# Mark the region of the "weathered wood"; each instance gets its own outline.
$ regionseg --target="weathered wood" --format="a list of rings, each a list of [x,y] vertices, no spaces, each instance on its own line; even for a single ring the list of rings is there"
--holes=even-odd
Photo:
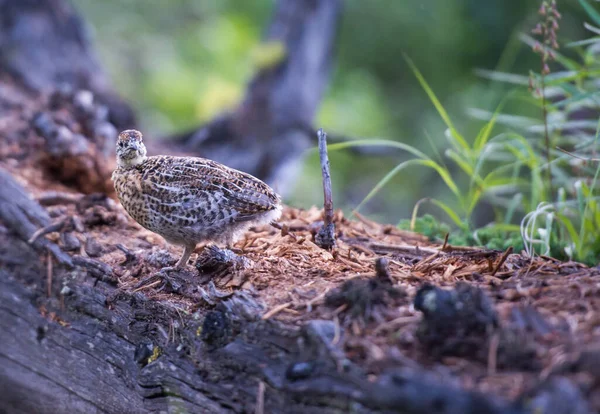
[[[46,212],[38,203],[31,199],[21,186],[15,182],[9,173],[0,168],[0,218],[8,227],[11,231],[15,233],[23,240],[28,241],[34,234],[39,226],[46,226],[50,224],[50,219]],[[34,240],[34,245],[42,249],[47,249],[62,265],[72,266],[72,261],[70,257],[60,250],[57,245],[44,238]]]
[[[243,291],[227,295],[202,291],[196,295],[215,306],[201,318],[180,315],[170,304],[147,299],[142,293],[122,292],[114,288],[110,267],[92,259],[65,255],[78,270],[76,278],[67,278],[64,266],[55,268],[57,279],[64,281],[58,299],[42,299],[43,287],[39,279],[45,267],[35,251],[26,242],[35,232],[36,224],[48,226],[48,214],[5,172],[1,172],[3,184],[0,188],[0,217],[9,231],[0,237],[5,255],[0,255],[0,344],[0,387],[11,392],[0,393],[0,406],[11,412],[63,413],[82,412],[131,413],[164,411],[177,407],[193,412],[248,412],[253,410],[259,385],[262,381],[269,387],[260,401],[268,412],[335,412],[340,409],[366,413],[375,410],[410,413],[512,413],[504,403],[438,383],[421,372],[394,372],[381,376],[377,383],[370,383],[360,369],[345,358],[344,353],[334,342],[336,328],[331,321],[311,321],[301,329],[260,318],[265,309],[261,302]],[[29,266],[9,261],[19,255]],[[139,352],[149,346],[151,350],[147,355]],[[6,212],[20,212],[13,218]],[[154,350],[161,350],[150,360]]]
[[[35,304],[39,299],[34,291],[24,288],[17,279],[3,271],[0,292],[0,385],[4,391],[0,396],[0,405],[8,412],[65,413],[134,413],[168,411],[178,409],[204,413],[253,412],[259,380],[268,385],[265,395],[265,412],[331,413],[353,409],[356,413],[378,411],[421,414],[430,413],[519,413],[501,402],[439,383],[424,372],[403,370],[383,375],[376,384],[369,383],[359,369],[348,361],[343,361],[344,371],[338,371],[337,364],[343,353],[329,344],[334,334],[333,323],[326,321],[313,321],[300,331],[271,321],[238,320],[237,335],[219,325],[216,334],[225,333],[224,346],[210,347],[194,335],[199,323],[187,318],[173,339],[164,337],[169,321],[177,318],[175,311],[139,295],[121,294],[107,306],[107,297],[102,293],[108,286],[89,287],[76,284],[64,295],[65,309],[53,321],[43,317]],[[145,367],[135,361],[136,349],[145,342],[161,347],[162,355]],[[232,324],[241,314],[233,313],[235,297],[220,306],[223,324]]]
[[[315,243],[324,249],[331,250],[335,245],[335,227],[333,220],[334,211],[331,180],[329,160],[327,150],[327,134],[320,128],[317,133],[322,176],[324,199],[324,223],[315,236]]]

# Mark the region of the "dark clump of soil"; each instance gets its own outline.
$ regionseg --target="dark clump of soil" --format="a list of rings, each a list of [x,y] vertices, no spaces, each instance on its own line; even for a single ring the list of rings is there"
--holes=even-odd
[[[487,345],[492,332],[498,327],[498,317],[489,299],[481,289],[461,282],[452,290],[445,290],[426,283],[416,294],[414,301],[414,307],[423,313],[423,317],[417,329],[417,338],[433,356],[438,357],[449,355],[458,356],[466,356],[476,354]]]
[[[339,309],[342,315],[351,320],[359,320],[363,322],[377,321],[382,322],[387,309],[399,305],[407,296],[403,290],[394,285],[393,281],[387,272],[387,260],[380,258],[377,262],[377,272],[375,277],[362,277],[351,279],[345,282],[338,288],[329,293],[325,298],[325,305],[334,308]]]
[[[447,290],[426,284],[417,291],[414,301],[414,308],[422,312],[423,316],[417,328],[416,337],[432,358],[437,359],[447,356],[463,357],[490,363],[495,367],[531,370],[538,368],[539,364],[532,339],[521,330],[513,326],[505,326],[500,323],[498,315],[491,301],[482,289],[460,281],[453,290]]]

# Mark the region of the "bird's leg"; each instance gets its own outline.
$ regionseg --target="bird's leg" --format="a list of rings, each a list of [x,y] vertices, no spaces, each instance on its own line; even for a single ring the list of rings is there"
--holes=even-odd
[[[185,247],[184,245],[184,250],[183,254],[175,266],[171,266],[163,267],[160,271],[161,274],[164,274],[170,271],[177,270],[184,268],[188,261],[195,248],[195,245],[186,245]]]
[[[242,249],[238,249],[233,246],[234,243],[233,238],[234,240],[233,233],[229,233],[231,234],[228,234],[225,240],[225,248],[236,254],[238,254],[242,253]]]
[[[155,275],[163,279],[163,288],[165,285],[169,285],[171,290],[177,292],[181,289],[181,283],[175,279],[169,276],[169,272],[175,270],[180,270],[186,266],[189,259],[195,248],[196,244],[184,245],[184,251],[182,256],[175,266],[169,266],[163,268]]]
[[[180,269],[184,267],[187,263],[196,246],[195,244],[187,244],[189,245],[185,245],[183,254],[182,256],[175,266],[175,269]]]

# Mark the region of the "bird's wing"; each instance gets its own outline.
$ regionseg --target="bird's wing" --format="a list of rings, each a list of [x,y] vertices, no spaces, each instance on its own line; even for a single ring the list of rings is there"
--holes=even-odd
[[[144,174],[146,182],[149,182],[167,192],[176,193],[180,196],[191,198],[188,202],[194,203],[194,198],[207,199],[210,195],[223,194],[218,198],[222,204],[222,208],[233,208],[238,214],[235,221],[242,221],[251,219],[257,215],[277,208],[280,202],[279,197],[271,188],[261,181],[250,175],[227,167],[214,161],[191,157],[180,157],[161,156],[148,158],[149,163]]]

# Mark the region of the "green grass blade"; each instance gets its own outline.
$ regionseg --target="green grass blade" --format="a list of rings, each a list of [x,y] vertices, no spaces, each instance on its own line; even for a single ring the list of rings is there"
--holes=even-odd
[[[358,140],[354,140],[332,144],[328,144],[328,150],[333,151],[345,149],[354,147],[363,146],[385,147],[403,150],[410,153],[419,158],[426,159],[430,159],[427,155],[414,147],[397,141],[380,139],[360,139]],[[316,146],[314,149],[316,152]]]
[[[446,204],[436,199],[430,198],[425,198],[420,200],[416,203],[412,213],[411,222],[411,229],[414,229],[414,224],[416,220],[418,214],[418,210],[421,204],[425,202],[428,202],[436,206],[445,212],[455,225],[461,229],[467,231],[468,227],[466,223],[460,219],[453,209]]]
[[[430,199],[429,201],[434,205],[438,207],[445,212],[452,221],[460,228],[464,230],[468,230],[468,227],[460,218],[453,209],[446,204],[436,199]]]
[[[503,223],[507,225],[511,223],[515,212],[521,203],[523,199],[523,195],[522,193],[518,193],[513,196],[513,197],[507,209],[504,221],[505,222]],[[517,226],[518,229],[521,226]]]
[[[452,178],[450,172],[445,168],[441,166],[432,160],[417,160],[421,165],[426,166],[433,169],[437,172],[448,187],[454,194],[462,204],[462,196],[460,191],[458,187]]]
[[[491,119],[482,127],[477,136],[474,143],[473,147],[477,155],[482,151],[484,146],[488,141],[490,136],[493,129],[496,124],[496,121],[503,108],[506,99],[503,99],[498,106],[494,112]]]
[[[460,153],[457,152],[449,148],[446,152],[446,156],[455,162],[468,176],[472,176],[473,174],[473,167],[467,162],[469,161],[464,160]]]
[[[460,192],[456,184],[452,179],[448,171],[432,160],[428,159],[414,159],[406,161],[399,164],[386,174],[375,186],[359,204],[354,210],[356,213],[381,190],[394,176],[404,169],[410,166],[419,165],[430,168],[436,171],[449,188],[462,203]]]
[[[450,131],[452,136],[459,146],[464,150],[469,150],[470,148],[466,141],[458,132],[454,126],[448,114],[439,100],[421,73],[410,58],[405,54],[402,55],[413,73],[433,104],[442,119]]]
[[[571,48],[582,46],[592,45],[600,41],[600,37],[595,37],[587,39],[578,41],[571,42],[565,45],[566,47]]]
[[[555,213],[558,220],[564,227],[567,231],[572,241],[577,247],[581,246],[581,241],[579,236],[571,220],[562,213]],[[578,253],[579,255],[579,250]]]
[[[418,165],[418,162],[423,160],[417,159],[412,159],[399,164],[390,171],[382,178],[359,204],[354,210],[354,212],[357,212],[369,201],[390,181],[393,177],[405,168],[414,165]]]
[[[581,5],[590,17],[596,24],[600,26],[600,13],[597,12],[594,7],[593,7],[589,4],[587,0],[579,0],[580,5]]]
[[[580,228],[579,235],[579,239],[581,242],[578,246],[576,243],[577,249],[578,257],[583,257],[583,244],[585,243],[586,233],[585,224],[588,213],[590,206],[593,201],[593,194],[597,184],[600,173],[600,165],[599,163],[592,181],[590,189],[585,201],[585,206],[581,218],[582,222]],[[596,131],[595,145],[597,145],[600,133],[600,121],[599,119]]]

